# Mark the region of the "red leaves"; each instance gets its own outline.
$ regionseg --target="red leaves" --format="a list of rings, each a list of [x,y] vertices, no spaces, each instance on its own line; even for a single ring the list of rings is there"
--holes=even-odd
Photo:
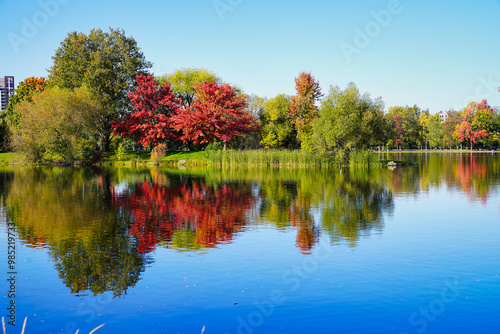
[[[462,113],[462,122],[458,124],[455,130],[454,135],[460,142],[465,141],[469,141],[472,149],[472,145],[477,142],[476,140],[489,137],[489,132],[484,128],[485,124],[480,124],[482,123],[480,117],[484,115],[484,114],[489,115],[493,114],[493,109],[487,104],[487,100],[483,99],[480,103],[471,103]]]
[[[196,96],[190,108],[180,110],[174,120],[174,128],[183,133],[181,140],[188,140],[192,141],[196,144],[210,143],[216,140],[219,140],[225,143],[230,141],[237,136],[241,136],[252,131],[257,129],[258,125],[251,115],[244,110],[247,105],[245,96],[237,94],[234,88],[225,83],[219,84],[215,82],[205,82],[200,84],[195,84]]]
[[[152,76],[146,76],[141,74],[136,77],[138,86],[137,90],[129,93],[129,97],[134,109],[138,110],[127,116],[125,121],[113,123],[114,130],[113,135],[119,134],[125,137],[134,136],[138,139],[138,144],[148,145],[150,142],[155,146],[166,140],[176,140],[178,135],[172,124],[172,116],[176,114],[181,107],[181,100],[175,97],[170,87],[170,83],[161,86],[157,86]]]
[[[170,87],[170,82],[158,87],[151,76],[137,75],[138,89],[134,92],[129,93],[129,97],[133,106],[137,111],[127,116],[125,121],[113,123],[114,135],[119,134],[123,136],[135,136],[138,140],[138,144],[147,145],[151,143],[155,146],[162,142],[169,141],[192,141],[196,144],[201,143],[208,143],[218,140],[226,142],[257,129],[258,125],[251,115],[245,111],[247,104],[245,96],[236,93],[234,88],[224,83],[206,82],[195,85],[196,97],[190,107],[184,108],[181,104],[181,100],[174,95]]]
[[[130,213],[134,221],[128,233],[138,240],[138,252],[142,254],[151,252],[160,241],[170,246],[176,233],[190,229],[195,232],[193,243],[190,247],[215,247],[219,244],[231,242],[235,233],[242,229],[247,223],[246,216],[256,200],[249,189],[242,189],[227,185],[217,187],[209,186],[202,182],[196,182],[185,184],[178,184],[168,187],[152,182],[145,181],[136,185],[133,189],[119,196],[114,196],[114,204]]]

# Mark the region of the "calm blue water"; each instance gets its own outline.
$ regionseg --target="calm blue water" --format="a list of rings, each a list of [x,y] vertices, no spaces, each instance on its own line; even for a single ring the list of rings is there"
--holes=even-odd
[[[213,170],[123,169],[0,168],[0,257],[3,261],[2,316],[7,316],[9,303],[14,299],[16,307],[16,328],[7,325],[7,333],[20,333],[23,319],[28,316],[26,333],[86,333],[105,323],[96,333],[201,333],[204,326],[204,333],[500,333],[500,157],[490,155],[405,155],[420,165],[389,170],[269,170],[259,169]],[[8,298],[7,220],[16,226],[16,298]]]

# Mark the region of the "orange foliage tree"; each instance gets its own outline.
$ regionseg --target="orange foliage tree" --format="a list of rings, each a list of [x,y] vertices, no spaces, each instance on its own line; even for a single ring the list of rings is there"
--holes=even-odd
[[[323,95],[318,81],[316,81],[310,72],[301,72],[297,78],[295,78],[295,82],[296,94],[291,97],[290,108],[288,114],[297,131],[297,134],[303,148],[307,145],[310,140],[311,134],[311,124],[313,119],[318,116],[318,109],[315,104],[318,99]]]

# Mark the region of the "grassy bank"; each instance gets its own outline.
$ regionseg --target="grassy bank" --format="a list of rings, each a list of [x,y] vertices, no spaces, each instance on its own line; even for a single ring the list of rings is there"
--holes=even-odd
[[[164,156],[156,159],[151,159],[151,153],[146,151],[138,153],[133,151],[111,152],[107,152],[102,155],[101,160],[95,163],[95,165],[102,166],[150,166],[154,165],[167,166],[175,166],[179,165],[194,166],[213,166],[226,167],[231,166],[254,167],[328,167],[351,166],[377,166],[386,165],[385,161],[380,160],[379,156],[373,152],[363,151],[351,152],[349,163],[336,157],[330,153],[319,154],[298,150],[251,150],[245,151],[227,150],[228,151],[217,150],[213,151],[203,151],[189,152],[185,151],[171,152],[166,152]],[[20,160],[16,153],[0,153],[0,164],[13,164]]]
[[[17,154],[15,153],[0,153],[0,165],[14,164],[17,160]]]
[[[218,151],[176,152],[168,152],[162,157],[155,161],[150,158],[151,156],[149,152],[143,152],[138,155],[134,152],[129,151],[125,154],[107,153],[103,156],[102,164],[107,165],[135,165],[140,164],[167,165],[165,166],[183,164],[189,166],[251,166],[255,167],[264,166],[308,166],[315,167],[340,165],[341,163],[331,156],[327,155],[322,155],[301,151],[271,150],[262,150],[242,151],[226,150],[228,151],[216,150]]]
[[[263,167],[274,166],[318,167],[337,166],[342,165],[342,161],[338,160],[334,156],[327,154],[316,154],[297,150],[293,151],[285,150],[259,150],[237,151],[230,150],[226,151],[210,151],[206,152],[206,159],[209,164],[215,166],[250,166]]]

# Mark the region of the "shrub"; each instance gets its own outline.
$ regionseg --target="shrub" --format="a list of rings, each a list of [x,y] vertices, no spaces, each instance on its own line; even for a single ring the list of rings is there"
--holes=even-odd
[[[159,144],[152,150],[151,155],[151,160],[155,163],[159,163],[161,159],[162,158],[166,155],[167,149],[167,145],[165,144]]]

